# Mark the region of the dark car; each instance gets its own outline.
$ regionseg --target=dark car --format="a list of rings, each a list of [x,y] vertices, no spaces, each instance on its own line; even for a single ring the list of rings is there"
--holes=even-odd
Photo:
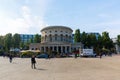
[[[48,54],[44,53],[37,55],[36,58],[48,58]]]

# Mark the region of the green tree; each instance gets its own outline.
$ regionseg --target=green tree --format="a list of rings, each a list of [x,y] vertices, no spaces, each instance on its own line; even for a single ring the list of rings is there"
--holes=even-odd
[[[89,34],[88,33],[87,38],[86,45],[88,48],[95,47],[97,42],[97,38],[96,38],[95,34],[91,34],[93,33]]]
[[[3,48],[4,44],[4,36],[0,36],[0,44]]]
[[[2,55],[4,51],[4,36],[0,36],[0,55]]]
[[[87,35],[84,31],[81,35],[81,42],[84,44],[84,48],[87,47]]]
[[[35,42],[34,41],[31,37],[30,42],[31,43]]]
[[[24,49],[25,45],[24,46],[24,42],[21,41],[20,44],[20,49]]]
[[[74,41],[77,42],[81,42],[80,30],[78,28],[75,32],[74,37]]]
[[[5,49],[7,52],[9,51],[12,46],[13,48],[12,36],[12,35],[13,34],[9,33],[5,35],[5,40],[4,41],[5,45],[4,43]]]
[[[113,45],[113,41],[110,39],[109,34],[108,32],[103,32],[102,34],[102,38],[103,42],[102,40],[103,46],[104,48],[109,49],[113,48],[114,46]]]
[[[13,41],[13,47],[16,48],[20,48],[20,43],[21,39],[19,34],[15,33],[17,34],[14,34],[12,39]]]
[[[101,35],[99,35],[97,41],[97,45],[99,48],[100,49],[104,48],[103,47],[103,42],[102,44],[103,40]]]
[[[25,42],[24,45],[24,49],[27,50],[29,49],[30,42]]]
[[[36,34],[34,38],[34,43],[40,43],[41,41],[41,36],[38,34]]]
[[[117,38],[117,43],[120,47],[120,35],[118,35]]]

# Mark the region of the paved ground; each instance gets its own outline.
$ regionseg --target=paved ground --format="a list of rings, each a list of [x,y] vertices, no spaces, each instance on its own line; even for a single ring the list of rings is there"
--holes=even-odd
[[[31,69],[30,58],[15,58],[13,61],[13,63],[9,63],[9,62],[8,58],[6,58],[0,57],[0,80],[120,80],[120,57],[118,54],[117,56],[107,57],[103,57],[102,59],[98,58],[76,58],[78,59],[70,58],[56,58],[48,60],[44,59],[36,59],[37,63],[37,69]]]

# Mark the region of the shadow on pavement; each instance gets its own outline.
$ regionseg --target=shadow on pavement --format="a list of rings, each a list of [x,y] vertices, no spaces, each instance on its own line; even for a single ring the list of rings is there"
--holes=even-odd
[[[36,68],[36,70],[43,70],[44,71],[48,69]]]

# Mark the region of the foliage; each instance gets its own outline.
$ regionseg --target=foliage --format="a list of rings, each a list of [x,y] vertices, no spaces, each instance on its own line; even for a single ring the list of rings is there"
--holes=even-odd
[[[21,55],[21,57],[24,57],[22,58],[27,57],[31,57],[34,53],[30,51],[25,51],[27,52],[22,52]]]
[[[25,42],[24,45],[24,50],[28,50],[29,48],[29,46],[30,42]]]
[[[84,32],[81,34],[81,41],[84,45],[84,48],[93,48],[96,53],[99,54],[102,50],[103,52],[102,48],[105,47],[105,49],[110,50],[112,50],[114,47],[113,41],[110,39],[109,34],[108,32],[103,32],[101,37],[101,35],[100,35],[96,37],[96,35],[91,33],[92,34],[88,34]]]
[[[3,48],[4,44],[4,36],[0,36],[0,46],[2,46]]]
[[[35,42],[34,41],[31,37],[30,42],[31,43]]]
[[[118,35],[117,38],[117,43],[120,47],[120,35]]]
[[[80,34],[80,30],[78,28],[75,32],[74,37],[74,41],[76,42],[80,42],[81,41]]]
[[[84,45],[84,49],[87,45],[87,35],[84,31],[81,35],[81,41]]]
[[[24,42],[20,42],[20,49],[23,49],[25,47]]]
[[[23,58],[28,57],[32,57],[32,55],[36,56],[42,53],[38,52],[34,52],[30,51],[24,51],[26,52],[21,52],[21,57]]]
[[[9,33],[5,35],[5,40],[4,41],[5,45],[4,43],[5,49],[7,52],[9,51],[11,47],[13,47],[12,39],[12,35],[13,34]]]
[[[0,51],[0,56],[4,54],[4,52],[1,48]]]
[[[86,46],[89,48],[95,47],[97,42],[97,40],[95,34],[88,34],[87,37]]]
[[[15,48],[19,48],[20,47],[20,43],[21,39],[19,33],[18,35],[17,33],[13,35],[13,47]]]
[[[20,49],[24,50],[28,50],[29,48],[29,46],[30,42],[20,42]]]
[[[40,43],[41,41],[41,36],[38,34],[36,34],[34,38],[34,43]]]
[[[110,49],[114,47],[113,45],[113,41],[110,39],[109,34],[108,32],[103,32],[102,34],[102,38],[103,42],[102,40],[103,46],[104,47],[107,49]]]

